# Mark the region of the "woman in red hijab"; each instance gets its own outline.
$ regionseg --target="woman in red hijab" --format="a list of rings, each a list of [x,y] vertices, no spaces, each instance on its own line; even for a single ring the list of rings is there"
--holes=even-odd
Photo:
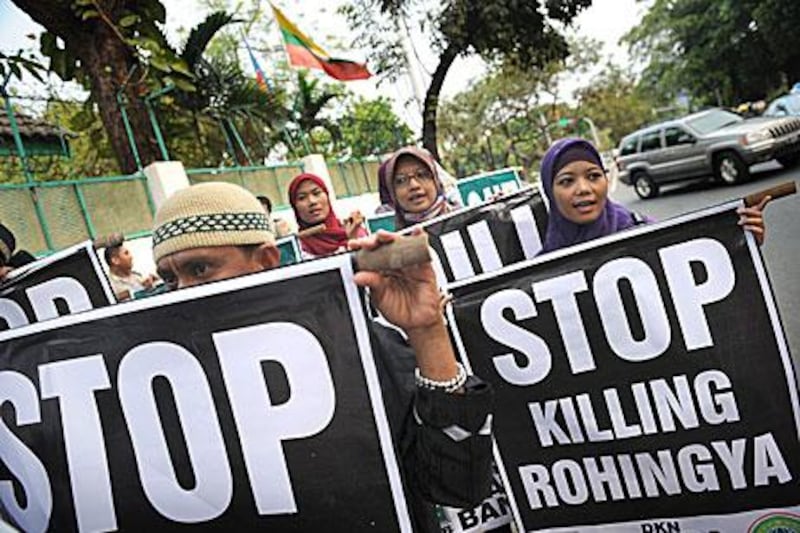
[[[323,180],[317,175],[306,173],[295,176],[289,186],[289,199],[301,232],[301,248],[306,258],[311,258],[323,256],[346,250],[347,240],[366,236],[367,232],[363,224],[363,217],[359,211],[352,212],[349,218],[342,223],[337,217],[330,203],[328,189]],[[302,236],[302,230],[322,225],[325,227],[321,231]]]

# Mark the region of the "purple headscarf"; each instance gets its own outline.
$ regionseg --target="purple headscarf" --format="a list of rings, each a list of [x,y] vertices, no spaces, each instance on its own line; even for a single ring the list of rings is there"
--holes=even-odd
[[[388,159],[381,163],[378,170],[378,180],[379,200],[381,205],[390,205],[393,203],[391,193],[389,187],[386,182],[386,171],[389,161]]]
[[[600,216],[593,222],[586,224],[577,224],[566,219],[559,210],[556,204],[553,193],[553,182],[556,173],[563,165],[558,166],[559,158],[571,148],[576,147],[591,154],[593,163],[602,161],[595,147],[587,141],[579,138],[565,138],[557,141],[550,146],[542,161],[540,178],[550,205],[548,224],[543,248],[540,253],[545,253],[614,233],[636,225],[636,218],[633,213],[624,207],[606,198],[606,203]]]

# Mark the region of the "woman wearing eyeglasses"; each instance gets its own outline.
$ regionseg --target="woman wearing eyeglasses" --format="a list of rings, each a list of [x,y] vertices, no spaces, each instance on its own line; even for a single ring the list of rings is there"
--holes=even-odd
[[[411,146],[398,150],[387,162],[385,171],[381,177],[384,189],[389,192],[390,204],[395,208],[395,226],[397,230],[434,218],[451,210],[456,206],[449,203],[445,194],[444,186],[438,174],[435,162],[428,152],[419,148]]]

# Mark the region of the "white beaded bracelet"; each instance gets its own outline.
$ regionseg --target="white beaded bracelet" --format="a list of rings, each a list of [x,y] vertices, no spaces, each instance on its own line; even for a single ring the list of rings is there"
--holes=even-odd
[[[451,393],[455,392],[464,386],[467,380],[467,374],[463,365],[457,362],[457,375],[450,379],[443,381],[438,381],[430,379],[422,375],[418,367],[415,370],[415,382],[418,387],[429,390],[439,390],[447,393]]]

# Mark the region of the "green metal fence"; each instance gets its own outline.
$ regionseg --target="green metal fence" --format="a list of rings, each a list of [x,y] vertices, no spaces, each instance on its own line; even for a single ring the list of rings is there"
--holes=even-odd
[[[39,255],[50,253],[84,240],[119,231],[132,236],[149,231],[152,226],[153,204],[143,175],[104,177],[81,180],[0,185],[0,212],[3,224],[7,225],[15,234],[19,248],[26,249]]]
[[[267,166],[189,169],[186,171],[191,184],[215,181],[220,181],[232,183],[242,186],[257,195],[265,195],[270,198],[273,203],[273,209],[288,202],[288,184],[295,176],[303,171],[303,163],[288,163]]]
[[[153,223],[154,205],[143,174],[138,173],[133,175],[91,178],[79,180],[0,185],[0,221],[11,229],[17,237],[18,247],[40,255],[45,255],[85,240],[120,232],[131,238],[149,234]],[[267,166],[247,167],[186,169],[191,183],[225,181],[240,185],[257,195],[262,194],[270,197],[276,209],[288,205],[287,187],[292,178],[303,171],[302,162]],[[337,197],[345,197],[377,191],[377,170],[380,162],[376,158],[343,162],[333,161],[327,162]]]
[[[337,197],[355,196],[378,191],[378,169],[381,161],[376,157],[369,157],[363,159],[343,161],[326,161]]]

